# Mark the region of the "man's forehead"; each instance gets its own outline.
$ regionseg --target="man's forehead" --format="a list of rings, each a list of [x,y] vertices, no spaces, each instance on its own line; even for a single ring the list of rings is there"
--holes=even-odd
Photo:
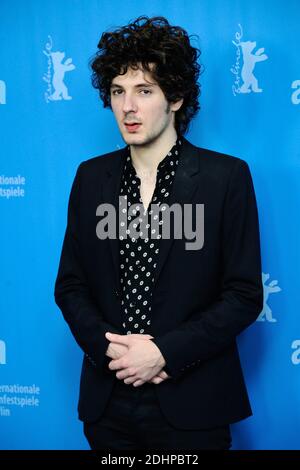
[[[157,84],[156,83],[152,76],[151,72],[148,71],[140,68],[136,69],[134,69],[130,67],[129,66],[125,74],[121,74],[114,77],[112,81],[112,84],[119,83],[130,82],[129,81],[134,84],[142,81],[153,84]]]

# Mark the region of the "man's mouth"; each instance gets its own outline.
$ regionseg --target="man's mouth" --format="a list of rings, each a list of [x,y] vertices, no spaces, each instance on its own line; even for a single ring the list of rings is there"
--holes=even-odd
[[[133,132],[137,130],[138,130],[138,128],[142,125],[139,123],[124,123],[126,128],[129,132]]]

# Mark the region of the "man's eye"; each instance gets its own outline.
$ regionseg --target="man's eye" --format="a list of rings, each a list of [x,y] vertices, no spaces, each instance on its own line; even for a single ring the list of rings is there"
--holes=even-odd
[[[151,94],[151,91],[147,89],[145,89],[143,90],[140,91],[145,93],[143,94]]]
[[[113,90],[112,93],[114,95],[118,95],[123,91],[119,89],[115,89],[117,90]]]

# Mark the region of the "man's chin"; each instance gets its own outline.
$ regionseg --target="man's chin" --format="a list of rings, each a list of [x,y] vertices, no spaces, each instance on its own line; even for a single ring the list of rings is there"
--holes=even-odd
[[[128,135],[127,133],[122,135],[123,137],[123,139],[127,145],[138,145],[136,146],[144,145],[147,143],[147,139],[142,137],[143,136],[132,135]]]

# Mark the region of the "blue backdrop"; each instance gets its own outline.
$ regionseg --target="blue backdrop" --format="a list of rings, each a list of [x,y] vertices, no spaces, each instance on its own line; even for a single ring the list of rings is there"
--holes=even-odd
[[[14,0],[0,0],[0,148],[1,268],[0,289],[0,449],[88,449],[76,414],[81,355],[53,299],[53,289],[65,227],[68,196],[76,168],[80,162],[124,145],[111,112],[103,109],[96,91],[91,87],[88,63],[104,30],[122,25],[142,14],[167,16],[171,23],[178,24],[200,37],[192,42],[202,49],[201,61],[206,70],[202,76],[201,110],[186,137],[197,145],[237,156],[247,161],[252,173],[258,202],[261,232],[265,304],[258,321],[239,337],[240,352],[253,409],[254,416],[232,427],[235,449],[300,449],[300,441],[297,428],[300,421],[299,374],[300,369],[299,280],[300,253],[299,246],[300,109],[299,0],[271,0],[246,2],[241,0],[150,0],[143,5],[140,1],[80,0]]]

